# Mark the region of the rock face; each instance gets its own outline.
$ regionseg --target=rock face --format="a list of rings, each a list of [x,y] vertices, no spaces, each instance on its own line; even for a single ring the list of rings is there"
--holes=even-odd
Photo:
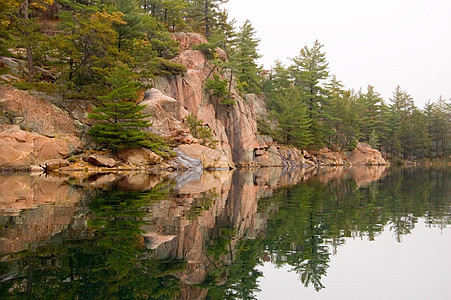
[[[146,107],[143,113],[151,115],[148,119],[154,125],[150,127],[150,131],[165,137],[175,137],[188,132],[186,126],[183,121],[189,113],[181,104],[174,99],[161,93],[159,90],[153,88],[146,92],[143,100],[138,104],[147,106]]]
[[[17,125],[20,125],[22,129],[26,129],[48,136],[71,135],[80,137],[80,135],[77,131],[74,121],[69,115],[50,103],[43,99],[38,98],[27,93],[26,92],[0,85],[0,101],[1,109],[5,113],[10,115],[11,121]]]
[[[323,166],[338,166],[345,165],[346,161],[348,161],[348,160],[343,154],[343,157],[340,153],[332,151],[326,147],[323,147],[323,148],[317,151],[314,155],[316,157],[316,161],[318,165]]]
[[[65,158],[82,150],[83,144],[76,136],[61,136],[57,138],[50,138],[34,133],[22,130],[16,125],[0,125],[0,167],[6,169],[27,169],[32,165],[38,165],[46,162],[47,160],[59,158]]]
[[[231,87],[231,99],[237,102],[235,106],[226,106],[219,103],[216,99],[212,99],[204,90],[203,86],[204,82],[212,73],[213,65],[209,64],[202,51],[188,49],[191,46],[201,42],[196,35],[184,34],[174,34],[174,38],[181,43],[182,53],[172,61],[185,65],[188,69],[186,73],[182,75],[168,78],[157,78],[154,82],[154,86],[162,93],[174,99],[190,113],[194,114],[201,119],[211,128],[216,139],[220,141],[217,147],[219,151],[224,153],[235,165],[244,167],[258,165],[254,156],[254,151],[268,149],[268,145],[259,143],[257,139],[257,126],[255,113],[242,97],[237,92],[234,88],[234,83]],[[223,76],[228,78],[231,76],[227,72]]]
[[[358,143],[357,147],[352,151],[348,158],[350,162],[354,165],[386,165],[387,161],[383,158],[380,152],[369,145],[365,143]]]
[[[197,33],[189,33],[180,32],[176,33],[173,33],[172,38],[179,42],[181,50],[187,50],[189,49],[193,46],[199,44],[206,43],[208,42],[205,37]]]

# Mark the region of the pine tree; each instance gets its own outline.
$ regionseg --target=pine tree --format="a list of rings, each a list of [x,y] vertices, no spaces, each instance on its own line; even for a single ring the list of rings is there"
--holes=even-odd
[[[329,75],[328,70],[328,65],[325,54],[322,50],[323,45],[316,40],[312,48],[304,47],[300,52],[299,56],[292,58],[294,64],[289,68],[293,83],[300,91],[302,96],[302,100],[308,108],[308,115],[311,120],[311,125],[310,129],[312,134],[313,140],[311,147],[318,148],[323,146],[326,136],[325,127],[322,120],[327,118],[323,109],[327,100],[327,91],[322,85]]]
[[[289,88],[280,93],[276,94],[272,101],[272,108],[271,115],[277,119],[279,129],[276,138],[286,144],[293,145],[300,148],[304,148],[311,143],[312,139],[310,131],[310,120],[307,114],[307,109],[304,104],[300,100],[300,96],[299,91],[293,88]]]
[[[135,39],[144,37],[143,30],[142,18],[139,12],[139,6],[137,0],[114,0],[115,8],[123,14],[122,20],[125,22],[121,23],[116,23],[112,25],[117,33],[117,46],[119,51],[128,49],[133,45],[131,45]]]
[[[362,141],[367,142],[377,133],[373,130],[376,128],[379,121],[380,113],[380,108],[382,100],[381,96],[378,92],[374,91],[374,86],[368,85],[366,93],[359,92],[359,101],[363,107],[362,116],[363,120],[362,129],[361,127],[362,135]]]
[[[439,158],[443,158],[448,156],[451,152],[451,118],[450,103],[447,104],[445,99],[441,96],[436,102],[432,103],[428,102],[426,105],[425,112],[426,121],[432,145],[432,150],[435,157]]]
[[[262,79],[260,75],[261,72],[256,60],[261,57],[260,56],[257,51],[260,40],[255,37],[256,32],[249,20],[246,20],[241,27],[236,39],[235,45],[230,58],[231,62],[235,67],[238,73],[236,75],[245,92],[260,94],[261,92],[261,81]]]
[[[224,19],[223,17],[224,11],[220,7],[221,4],[228,2],[228,0],[188,0],[188,6],[187,21],[194,31],[199,32],[203,34],[209,39],[212,34],[220,25],[220,21]]]
[[[103,101],[103,105],[93,110],[93,113],[89,114],[88,117],[97,121],[89,133],[94,141],[98,143],[106,146],[114,151],[124,148],[131,147],[149,146],[149,142],[147,139],[147,134],[141,130],[152,125],[144,119],[150,115],[143,114],[144,105],[136,105],[133,101],[141,84],[133,80],[132,72],[126,67],[118,67],[112,75],[107,78],[108,82],[112,88],[111,92],[107,95],[103,97],[98,97]]]
[[[15,12],[19,10],[20,4],[20,0],[2,0],[0,3],[0,55],[8,55],[7,49],[7,45],[12,41],[13,37],[11,28],[14,22]]]
[[[263,90],[269,101],[272,96],[283,90],[289,88],[291,83],[289,74],[287,68],[278,60],[274,61],[274,65],[267,76],[263,79]]]
[[[14,14],[8,16],[13,16],[12,19],[14,25],[11,31],[17,45],[17,46],[25,48],[26,52],[28,72],[28,82],[33,82],[34,78],[35,52],[44,43],[45,37],[41,31],[38,17],[53,3],[53,0],[21,0],[19,11]],[[9,1],[6,3],[11,10],[11,6],[17,8],[17,2]],[[6,12],[8,14],[8,8]]]

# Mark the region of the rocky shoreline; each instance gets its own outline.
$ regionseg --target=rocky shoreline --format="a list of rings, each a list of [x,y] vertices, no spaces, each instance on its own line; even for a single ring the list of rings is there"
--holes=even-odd
[[[205,57],[201,51],[190,49],[194,45],[208,42],[199,34],[176,33],[173,38],[181,43],[181,52],[173,61],[185,65],[188,72],[177,76],[160,77],[152,80],[153,88],[147,91],[139,103],[146,106],[145,113],[151,115],[148,119],[153,125],[146,129],[172,142],[176,156],[164,159],[151,151],[143,148],[127,149],[116,154],[92,150],[97,148],[92,142],[87,132],[93,124],[87,117],[88,112],[92,112],[93,103],[86,100],[70,100],[31,91],[25,92],[6,85],[0,85],[0,172],[24,170],[35,172],[96,170],[100,171],[135,170],[162,171],[189,170],[221,170],[239,168],[332,166],[345,165],[384,165],[388,163],[379,152],[368,145],[359,143],[352,152],[334,152],[326,148],[315,151],[307,151],[278,145],[268,136],[260,136],[257,130],[257,119],[265,118],[268,113],[263,99],[255,95],[242,95],[235,89],[236,83],[232,82],[230,93],[231,99],[237,104],[232,106],[218,105],[203,88],[204,81],[210,76],[213,66]],[[201,145],[198,140],[192,136],[186,118],[189,114],[193,114],[212,130],[214,140],[218,141],[215,150]],[[227,58],[222,49],[217,48],[217,56],[225,62]]]

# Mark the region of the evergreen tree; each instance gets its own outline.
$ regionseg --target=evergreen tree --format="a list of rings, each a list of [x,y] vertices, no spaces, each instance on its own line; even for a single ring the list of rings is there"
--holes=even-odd
[[[223,19],[224,11],[220,7],[221,4],[228,2],[228,0],[188,0],[188,6],[187,21],[194,31],[199,32],[203,34],[209,39],[212,34],[220,25],[220,23]]]
[[[280,141],[286,144],[293,145],[300,148],[304,148],[311,143],[312,139],[310,131],[310,120],[307,114],[307,109],[304,104],[300,100],[300,95],[299,91],[293,88],[289,88],[275,95],[272,101],[272,108],[271,115],[277,119],[279,125],[279,129],[275,137]]]
[[[139,6],[137,0],[113,0],[113,4],[114,4],[117,10],[123,14],[122,20],[125,22],[121,23],[116,23],[112,25],[117,33],[117,46],[119,51],[123,50],[130,49],[131,45],[135,39],[143,37],[143,31],[142,18],[138,11]]]
[[[255,37],[256,32],[249,20],[246,20],[240,28],[240,30],[237,35],[235,47],[232,52],[231,61],[234,65],[238,73],[236,75],[245,92],[260,94],[261,92],[261,83],[260,68],[258,67],[257,60],[260,56],[257,51],[257,48],[260,40]]]
[[[19,9],[20,5],[20,0],[2,0],[0,3],[0,55],[7,55],[7,45],[11,42],[13,38],[12,31],[12,27],[14,22],[15,14]]]
[[[17,45],[16,46],[25,48],[26,52],[28,72],[28,82],[33,82],[34,76],[35,54],[45,41],[45,37],[40,29],[41,29],[39,22],[39,17],[53,2],[53,0],[21,0],[19,11],[14,14],[12,20],[14,24],[11,29],[12,34]],[[8,8],[17,7],[17,2],[8,1],[6,4]]]
[[[278,60],[276,60],[272,68],[269,73],[263,81],[263,91],[269,100],[273,96],[277,94],[278,92],[288,88],[291,84],[289,73],[286,67]]]
[[[308,110],[308,115],[311,120],[311,125],[310,129],[312,134],[313,140],[311,147],[318,148],[323,146],[326,136],[325,127],[322,119],[327,118],[323,109],[327,98],[327,92],[323,85],[324,81],[329,77],[328,66],[325,55],[322,51],[323,45],[316,40],[312,48],[304,47],[300,52],[299,56],[292,58],[293,64],[289,69],[294,85],[301,91],[302,99]]]
[[[437,158],[443,158],[449,156],[451,153],[451,118],[450,103],[447,104],[445,99],[441,96],[436,102],[432,103],[428,102],[426,105],[425,112],[426,121],[429,133],[431,139],[433,155]]]
[[[367,142],[372,138],[377,138],[375,129],[380,121],[379,122],[380,112],[380,107],[383,100],[380,94],[374,90],[374,86],[368,85],[366,93],[359,92],[359,101],[363,107],[362,116],[362,126],[361,130],[362,134],[362,141]]]
[[[166,25],[166,27],[172,31],[176,31],[177,29],[181,29],[185,27],[184,15],[186,11],[188,5],[188,1],[184,0],[140,0],[141,6],[145,13],[149,13],[153,17]]]
[[[97,121],[89,133],[94,141],[106,146],[114,151],[124,148],[141,146],[146,147],[150,146],[147,135],[142,129],[149,127],[151,124],[144,119],[149,116],[142,113],[145,106],[141,105],[136,105],[133,101],[136,97],[140,83],[132,80],[133,76],[131,71],[126,67],[118,67],[112,75],[106,78],[113,89],[108,95],[99,98],[103,101],[103,105],[93,110],[93,113],[89,114],[88,117]]]
[[[358,99],[353,91],[344,91],[342,83],[337,80],[333,75],[331,81],[327,86],[329,93],[328,100],[323,108],[327,117],[324,121],[325,128],[325,132],[329,138],[329,146],[333,149],[347,149],[351,150],[355,148],[356,142],[360,136],[360,129],[362,121],[361,114],[362,109],[358,102]]]

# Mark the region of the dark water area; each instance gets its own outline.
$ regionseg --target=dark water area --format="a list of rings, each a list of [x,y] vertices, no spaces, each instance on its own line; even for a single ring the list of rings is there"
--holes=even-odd
[[[451,167],[409,168],[366,167],[352,168],[333,168],[284,170],[279,168],[220,172],[150,175],[140,173],[118,174],[31,176],[27,174],[0,175],[0,299],[426,299],[451,299],[451,274]]]

